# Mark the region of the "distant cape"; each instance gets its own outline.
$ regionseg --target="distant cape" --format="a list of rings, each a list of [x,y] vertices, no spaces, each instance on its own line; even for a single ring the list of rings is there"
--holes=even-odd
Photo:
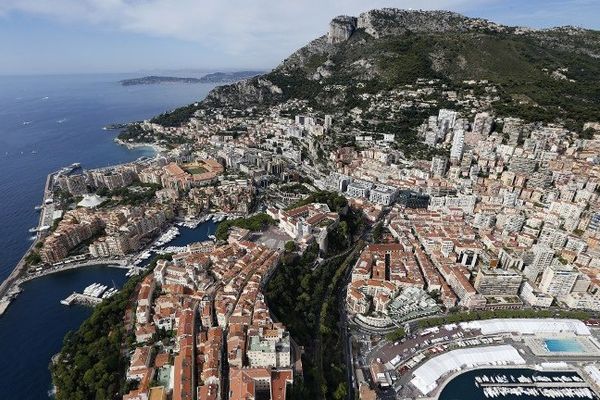
[[[243,80],[263,73],[263,71],[238,71],[236,72],[217,72],[208,74],[200,78],[163,76],[147,76],[139,78],[126,79],[118,82],[123,86],[146,85],[165,83],[186,83],[190,84],[201,83],[228,83]]]

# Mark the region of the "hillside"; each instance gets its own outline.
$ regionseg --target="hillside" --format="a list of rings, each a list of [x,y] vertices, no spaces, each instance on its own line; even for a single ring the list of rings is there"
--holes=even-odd
[[[504,26],[480,19],[469,18],[455,13],[439,11],[409,11],[393,9],[367,11],[358,17],[340,16],[331,21],[328,34],[318,38],[294,53],[268,74],[218,88],[210,93],[204,104],[212,106],[230,106],[269,105],[294,98],[307,100],[315,109],[325,111],[347,111],[357,104],[362,93],[376,93],[415,83],[418,78],[439,79],[450,89],[461,88],[467,80],[487,80],[498,88],[500,99],[493,105],[499,115],[519,116],[527,120],[551,121],[561,119],[580,125],[585,121],[600,120],[600,82],[597,78],[600,74],[600,32],[570,27],[541,30]]]

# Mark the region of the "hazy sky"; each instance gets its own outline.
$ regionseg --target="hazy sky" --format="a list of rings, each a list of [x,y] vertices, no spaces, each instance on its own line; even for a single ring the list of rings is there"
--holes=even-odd
[[[114,0],[0,0],[0,74],[62,73],[83,72],[133,72],[165,69],[272,68],[293,51],[310,40],[326,33],[330,18],[341,14],[356,15],[368,9],[384,7],[438,9],[448,9],[510,25],[523,25],[535,27],[548,27],[562,25],[575,25],[600,30],[600,0],[594,0]]]

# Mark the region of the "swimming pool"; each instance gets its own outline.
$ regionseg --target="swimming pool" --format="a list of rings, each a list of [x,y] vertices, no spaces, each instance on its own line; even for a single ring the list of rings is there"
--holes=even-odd
[[[579,353],[585,352],[583,346],[575,339],[547,339],[543,341],[547,350],[550,352]]]

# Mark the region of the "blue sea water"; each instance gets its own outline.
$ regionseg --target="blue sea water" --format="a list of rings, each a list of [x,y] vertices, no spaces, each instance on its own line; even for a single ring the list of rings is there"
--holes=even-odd
[[[145,119],[162,112],[203,99],[214,84],[170,84],[122,87],[118,80],[140,76],[140,74],[120,74],[86,75],[69,76],[38,76],[0,77],[0,281],[8,275],[30,244],[28,229],[37,224],[38,216],[33,207],[40,203],[45,179],[48,173],[75,162],[80,162],[85,169],[130,161],[144,155],[151,155],[153,150],[141,148],[131,151],[114,143],[115,131],[105,131],[101,128],[107,124]],[[48,364],[52,355],[59,351],[63,336],[69,330],[75,329],[90,313],[89,309],[81,307],[65,307],[58,302],[74,290],[79,291],[92,282],[114,283],[120,287],[125,279],[123,270],[104,267],[92,267],[53,275],[30,282],[0,319],[0,399],[47,399],[50,382]]]
[[[122,87],[118,80],[140,75],[127,75],[107,74],[100,75],[0,77],[0,279],[6,278],[28,246],[29,228],[36,225],[38,217],[34,210],[35,205],[40,204],[45,179],[47,174],[74,162],[81,162],[84,168],[98,167],[133,160],[143,155],[151,154],[151,149],[138,149],[131,151],[114,143],[115,131],[103,131],[102,127],[111,123],[145,119],[164,111],[202,99],[214,85],[210,84],[169,84]]]

